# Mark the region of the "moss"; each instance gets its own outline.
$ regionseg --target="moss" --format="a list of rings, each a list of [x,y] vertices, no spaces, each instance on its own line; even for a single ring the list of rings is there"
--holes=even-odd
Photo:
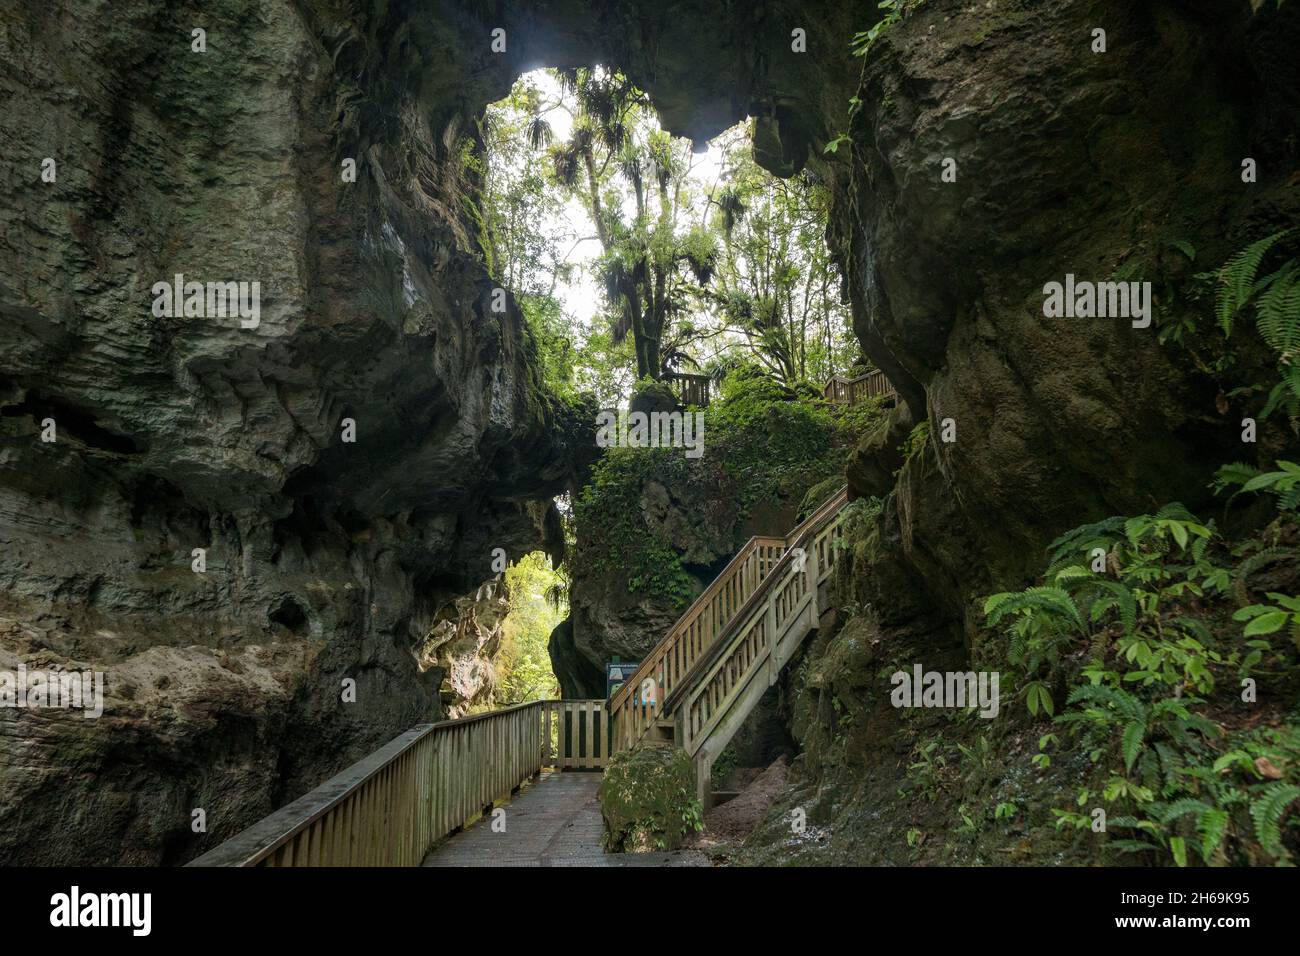
[[[689,833],[701,828],[702,808],[696,795],[694,766],[684,750],[666,746],[645,745],[615,754],[606,770],[598,793],[605,827],[605,850],[612,852],[638,852],[674,848]]]
[[[803,502],[805,508],[842,485],[847,451],[862,429],[879,420],[880,408],[833,410],[817,399],[797,396],[766,377],[738,370],[723,381],[720,398],[705,411],[704,455],[690,460],[677,448],[610,448],[593,469],[592,478],[575,503],[577,547],[573,556],[575,578],[617,574],[626,580],[628,592],[684,606],[695,590],[687,565],[710,565],[742,544],[734,537],[757,505]],[[679,513],[676,520],[661,520],[664,509]]]
[[[677,408],[677,401],[673,390],[664,382],[646,378],[636,381],[629,404],[630,410],[646,412],[671,412]]]

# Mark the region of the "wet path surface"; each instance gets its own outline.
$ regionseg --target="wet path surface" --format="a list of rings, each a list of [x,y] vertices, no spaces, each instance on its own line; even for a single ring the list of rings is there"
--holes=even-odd
[[[450,838],[426,856],[423,866],[708,866],[707,857],[696,851],[636,854],[606,854],[601,850],[602,822],[597,796],[601,773],[545,772],[537,782],[524,788],[504,809],[505,832],[493,832],[490,814],[468,829]]]

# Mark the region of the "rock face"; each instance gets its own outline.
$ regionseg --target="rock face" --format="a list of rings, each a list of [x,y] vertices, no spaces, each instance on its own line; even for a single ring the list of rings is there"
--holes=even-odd
[[[876,787],[896,781],[882,766],[912,761],[878,677],[884,650],[938,669],[969,667],[968,645],[981,620],[982,595],[1024,586],[1043,572],[1046,544],[1062,532],[1108,515],[1148,513],[1172,500],[1212,514],[1208,484],[1218,464],[1294,456],[1296,437],[1276,422],[1264,425],[1258,445],[1241,444],[1242,418],[1259,414],[1258,397],[1237,398],[1233,389],[1270,378],[1270,360],[1244,330],[1234,335],[1237,370],[1215,375],[1203,357],[1222,352],[1209,301],[1190,296],[1192,274],[1215,269],[1245,244],[1300,221],[1300,196],[1294,187],[1300,114],[1296,65],[1280,52],[1300,40],[1299,11],[1265,4],[1184,2],[1120,3],[963,4],[930,1],[885,32],[862,73],[849,159],[836,169],[831,241],[844,263],[859,339],[904,395],[907,405],[864,441],[847,470],[852,490],[884,498],[879,515],[853,532],[843,603],[865,609],[839,633],[811,643],[793,686],[793,734],[802,746],[800,797],[824,832],[820,843],[797,851],[820,862],[897,863],[896,851],[859,838],[864,829],[883,830]],[[1144,329],[1125,319],[1046,319],[1043,286],[1068,274],[1087,280],[1150,281],[1154,291],[1154,322]],[[792,858],[775,814],[765,836],[767,860]],[[929,421],[929,439],[904,461],[900,449],[914,422]],[[1247,156],[1263,171],[1253,184],[1241,179]],[[1095,27],[1107,30],[1107,52],[1092,52]],[[941,177],[945,159],[954,160],[955,183]],[[955,429],[955,442],[940,439],[945,424]]]
[[[1280,62],[1281,51],[1299,35],[1296,11],[1252,13],[1246,3],[1160,2],[1140,5],[1060,1],[1034,5],[927,3],[885,33],[862,75],[850,163],[838,171],[833,243],[845,262],[859,339],[906,395],[914,421],[930,420],[931,441],[905,468],[880,520],[879,544],[856,574],[861,598],[896,614],[898,565],[919,585],[911,590],[971,629],[970,596],[1023,581],[1041,571],[1044,544],[1058,533],[1105,515],[1139,513],[1171,500],[1203,505],[1214,467],[1242,457],[1240,419],[1254,407],[1221,400],[1235,383],[1199,372],[1190,351],[1214,336],[1208,303],[1188,301],[1180,292],[1192,273],[1214,268],[1244,244],[1296,219],[1300,201],[1287,179],[1296,167],[1296,66]],[[1142,329],[1123,319],[1044,319],[1043,286],[1070,274],[1097,282],[1120,277],[1154,284],[1154,323]],[[1195,320],[1190,349],[1158,342],[1160,328]],[[870,466],[849,470],[856,491],[883,494]],[[1242,160],[1249,155],[1259,163],[1259,182],[1242,183]],[[956,441],[935,441],[944,419],[951,419]],[[1106,29],[1107,51],[1093,52],[1095,27]],[[942,163],[955,162],[956,182],[944,182]]]
[[[6,186],[0,220],[0,669],[86,667],[106,674],[105,716],[95,721],[64,711],[0,711],[0,860],[49,863],[140,863],[180,861],[226,837],[412,724],[441,717],[440,688],[452,713],[482,698],[489,646],[454,602],[493,577],[492,554],[561,546],[547,500],[566,485],[566,454],[552,439],[558,423],[538,383],[518,310],[492,311],[491,288],[469,245],[456,121],[444,113],[436,130],[412,91],[389,96],[363,64],[351,25],[330,18],[331,4],[213,2],[200,11],[146,0],[113,3],[7,3],[0,12],[0,166]],[[245,329],[238,316],[155,316],[153,285],[180,273],[190,282],[260,282],[260,323]],[[191,832],[193,810],[205,810],[207,835]],[[192,29],[206,30],[206,53],[192,48]],[[356,159],[356,182],[344,181],[344,160]],[[355,681],[355,703],[343,702],[344,681]],[[44,159],[53,159],[54,181],[42,181]]]
[[[973,594],[1030,575],[1047,538],[1084,520],[1201,492],[1211,464],[1240,457],[1239,408],[1215,409],[1221,384],[1146,331],[1115,322],[1046,323],[1041,286],[1070,272],[1099,279],[1131,266],[1156,283],[1216,264],[1246,241],[1295,218],[1297,4],[1253,12],[1247,0],[1054,0],[976,4],[931,0],[889,30],[866,66],[843,53],[852,34],[869,26],[859,3],[757,2],[499,4],[212,0],[203,3],[7,0],[0,12],[0,449],[0,667],[84,665],[107,673],[106,716],[93,721],[58,711],[0,711],[0,860],[52,863],[175,862],[215,843],[412,723],[435,716],[449,658],[417,655],[440,620],[462,619],[455,603],[491,577],[491,553],[558,544],[544,501],[564,487],[573,449],[536,379],[518,311],[493,312],[490,285],[473,252],[472,179],[461,162],[477,112],[531,66],[612,62],[648,89],[670,130],[704,140],[747,114],[758,117],[756,151],[767,167],[789,173],[812,160],[835,188],[831,242],[845,267],[860,341],[906,397],[913,420],[954,418],[958,442],[931,445],[907,463],[853,569],[859,597],[904,619],[937,614],[959,633]],[[260,282],[260,319],[152,315],[153,285],[181,273],[191,282]],[[1157,322],[1192,315],[1193,306],[1157,293]],[[846,129],[851,138],[828,168],[820,147]],[[1258,160],[1259,183],[1240,182],[1242,157]],[[1108,52],[1091,53],[1093,26],[1108,29]],[[872,494],[886,469],[856,468]],[[507,30],[507,53],[492,52],[490,30]],[[343,680],[356,681],[357,704],[340,703]],[[807,54],[791,51],[793,30],[807,30]],[[944,157],[956,160],[956,184],[939,178]],[[190,829],[197,808],[206,811],[207,834]],[[1169,243],[1195,245],[1194,264]]]

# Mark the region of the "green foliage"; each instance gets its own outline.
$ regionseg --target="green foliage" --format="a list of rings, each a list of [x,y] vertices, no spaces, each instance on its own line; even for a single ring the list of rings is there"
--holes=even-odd
[[[611,852],[632,852],[673,849],[687,834],[702,829],[702,807],[695,791],[694,765],[685,752],[678,748],[646,745],[614,754],[605,770],[599,790],[599,797],[605,829],[605,849]]]
[[[1275,856],[1289,855],[1282,844],[1281,833],[1281,826],[1283,818],[1290,806],[1300,795],[1300,786],[1279,781],[1264,787],[1250,807],[1250,813],[1261,847],[1267,852]]]
[[[728,374],[721,383],[720,398],[706,412],[707,458],[716,453],[723,472],[739,487],[739,500],[744,511],[760,501],[798,495],[822,479],[841,472],[846,451],[836,443],[844,437],[844,426],[821,402],[796,398],[755,366],[743,366]]]
[[[915,425],[904,442],[902,449],[905,462],[910,461],[923,451],[930,439],[930,423],[927,419]]]
[[[1293,511],[1300,507],[1300,466],[1292,462],[1278,460],[1277,464],[1279,471],[1263,472],[1246,463],[1235,463],[1221,467],[1216,474],[1214,488],[1217,494],[1231,487],[1240,486],[1229,501],[1244,493],[1266,490],[1276,496],[1280,508]]]
[[[1274,633],[1286,627],[1293,642],[1300,649],[1300,599],[1275,592],[1269,592],[1267,596],[1273,604],[1256,604],[1241,608],[1232,616],[1234,621],[1247,622],[1243,631],[1243,637],[1257,637]],[[1267,644],[1258,645],[1250,660],[1257,662]]]
[[[482,149],[467,137],[460,156],[465,182],[479,184],[464,197],[484,262],[493,278],[510,291],[526,317],[542,380],[566,402],[593,391],[599,408],[621,405],[633,380],[683,369],[722,368],[741,355],[793,389],[847,368],[857,347],[849,329],[848,310],[837,292],[843,282],[825,241],[830,191],[811,174],[777,180],[752,158],[750,130],[741,124],[721,136],[722,168],[707,180],[689,142],[662,131],[644,93],[619,72],[594,67],[524,75],[506,98],[490,107],[480,127]],[[585,277],[601,290],[598,314],[578,320],[565,307],[591,297],[575,291]]]
[[[990,596],[983,607],[989,625],[995,627],[1009,619],[1007,659],[1026,678],[1019,695],[1024,697],[1031,715],[1036,716],[1040,710],[1049,716],[1054,713],[1054,704],[1048,681],[1038,677],[1046,669],[1048,677],[1059,667],[1063,651],[1087,632],[1081,613],[1070,594],[1060,587],[1040,586],[1016,593],[1001,593]]]
[[[827,142],[823,149],[823,153],[829,155],[833,155],[837,153],[840,146],[852,142],[852,137],[847,133],[840,133],[831,140]]]
[[[626,578],[629,592],[647,595],[680,608],[689,601],[695,585],[678,556],[681,542],[667,539],[658,524],[648,524],[642,497],[651,482],[675,490],[676,507],[692,509],[689,524],[698,525],[719,494],[738,505],[740,520],[759,502],[802,499],[809,489],[843,473],[846,428],[822,402],[794,397],[759,369],[747,365],[730,372],[721,383],[718,397],[705,412],[705,453],[700,459],[687,459],[680,448],[617,448],[607,450],[594,467],[591,479],[573,506],[579,541],[572,558],[575,575],[611,573]]]
[[[1260,638],[1285,627],[1300,635],[1300,598],[1269,591],[1268,600],[1236,609],[1214,609],[1246,592],[1250,558],[1225,565],[1228,549],[1215,530],[1175,502],[1152,515],[1108,518],[1068,532],[1049,545],[1049,584],[992,596],[984,603],[988,622],[1008,637],[1008,657],[1020,673],[1022,693],[1032,714],[1043,713],[1049,688],[1066,685],[1065,706],[1054,719],[1087,758],[1099,783],[1080,792],[1078,808],[1053,809],[1057,828],[1087,829],[1094,821],[1089,806],[1107,806],[1107,848],[1115,852],[1154,854],[1175,864],[1290,861],[1289,833],[1296,827],[1295,801],[1300,795],[1300,745],[1294,715],[1278,727],[1225,728],[1214,716],[1217,707],[1230,706],[1244,676],[1295,667],[1295,661]],[[1234,465],[1220,474],[1220,488],[1249,485],[1258,474]],[[1041,771],[1053,765],[1049,750],[1062,746],[1056,734],[1046,734],[1031,762]],[[1284,493],[1290,480],[1278,476],[1250,488]],[[1268,552],[1251,544],[1231,551],[1233,558]]]
[[[579,545],[572,560],[575,575],[593,575],[610,570],[626,576],[628,592],[648,594],[679,608],[689,602],[694,584],[671,545],[647,532],[642,516],[641,493],[648,481],[667,481],[684,476],[687,466],[679,449],[617,448],[608,450],[592,470],[592,478],[575,503],[574,513]]]
[[[903,19],[905,15],[920,5],[925,0],[880,0],[877,7],[884,12],[882,18],[867,30],[855,34],[850,44],[851,53],[857,57],[865,57],[870,51],[874,43],[892,26]]]
[[[509,598],[509,609],[502,625],[502,643],[495,660],[498,678],[493,702],[499,706],[558,697],[558,683],[551,667],[548,645],[551,632],[567,615],[563,575],[551,567],[550,559],[541,551],[524,556],[506,569],[505,577]]]
[[[912,760],[908,765],[908,778],[914,790],[926,796],[929,801],[934,802],[939,798],[943,788],[943,779],[947,769],[948,761],[938,740],[924,740],[917,742],[912,751]]]
[[[708,321],[691,320],[702,342],[724,340],[783,384],[793,388],[806,379],[819,384],[850,365],[858,347],[850,332],[848,311],[837,294],[840,278],[825,239],[825,226],[829,213],[830,195],[826,185],[805,173],[786,179],[776,179],[756,164],[748,136],[728,136],[723,140],[724,161],[730,171],[724,187],[714,190],[709,204],[715,208],[708,230],[716,254],[716,274],[702,292],[702,304],[709,308]]]
[[[1281,380],[1272,390],[1260,415],[1263,419],[1281,405],[1293,420],[1300,415],[1300,364],[1296,360],[1300,353],[1300,259],[1296,258],[1300,229],[1287,229],[1252,243],[1232,257],[1217,273],[1216,317],[1225,336],[1231,335],[1236,317],[1244,311],[1252,311],[1260,337],[1278,355],[1278,369]]]

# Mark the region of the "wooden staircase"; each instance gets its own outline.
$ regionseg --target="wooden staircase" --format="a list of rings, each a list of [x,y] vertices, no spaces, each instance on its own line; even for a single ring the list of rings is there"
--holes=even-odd
[[[830,498],[786,537],[752,537],[706,590],[690,606],[608,703],[616,749],[627,749],[646,739],[670,742],[685,749],[694,761],[700,799],[706,799],[712,764],[809,633],[818,628],[822,611],[828,610],[825,593],[836,559],[835,541],[847,501],[846,487]]]

